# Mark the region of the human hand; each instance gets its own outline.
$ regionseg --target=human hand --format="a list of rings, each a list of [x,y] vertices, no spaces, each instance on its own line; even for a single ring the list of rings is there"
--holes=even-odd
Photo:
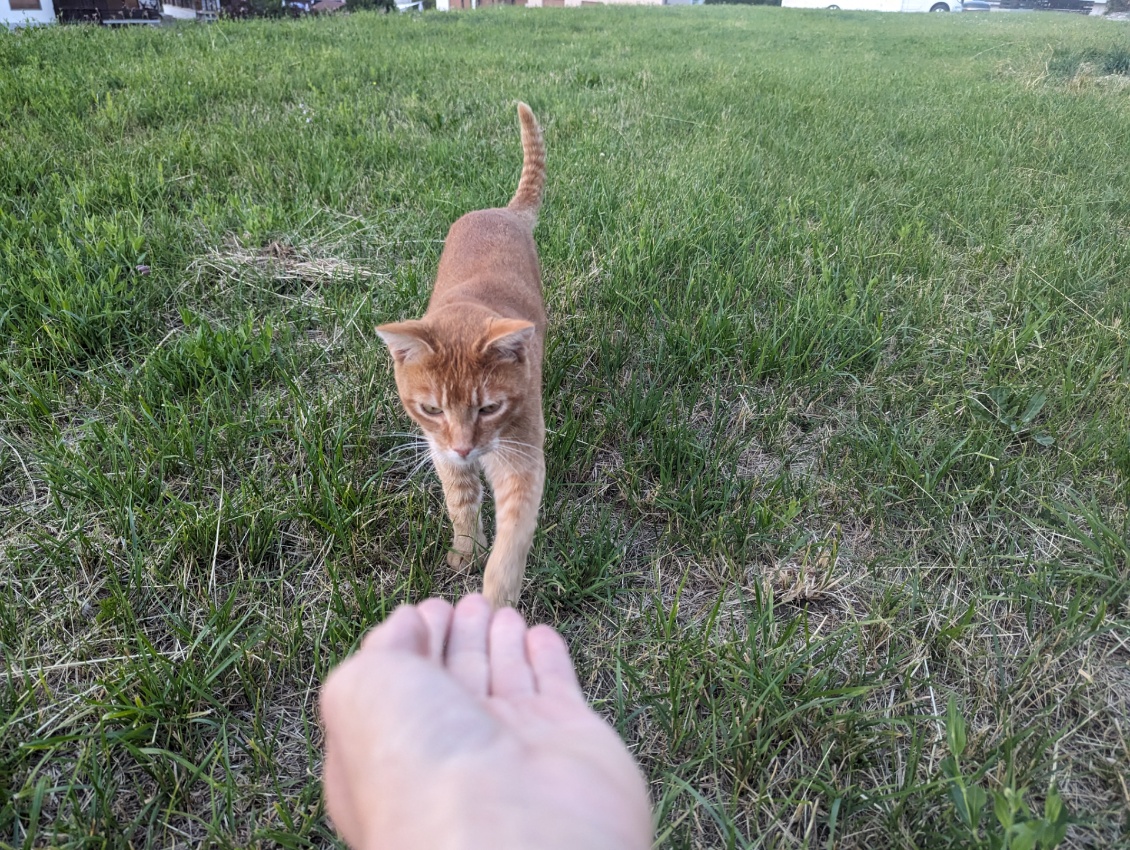
[[[454,609],[439,598],[399,608],[365,638],[360,649],[330,674],[320,696],[327,748],[324,781],[328,810],[340,834],[354,848],[510,850],[644,850],[651,845],[650,810],[643,776],[617,734],[586,704],[562,638],[547,625],[528,629],[518,613],[508,608],[494,612],[481,595],[463,598]]]

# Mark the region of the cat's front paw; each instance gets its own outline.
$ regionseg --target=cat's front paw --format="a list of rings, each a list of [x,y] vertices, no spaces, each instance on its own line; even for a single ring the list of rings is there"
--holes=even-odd
[[[517,590],[507,590],[500,588],[485,587],[483,593],[487,600],[495,610],[505,607],[512,607],[517,605],[519,595]]]
[[[452,549],[447,552],[446,559],[448,564],[453,570],[461,571],[471,566],[475,559],[474,552],[463,552]]]
[[[448,564],[453,570],[461,571],[472,566],[479,555],[487,550],[487,541],[484,533],[481,530],[477,531],[473,540],[469,535],[462,535],[456,536],[451,548],[448,552],[446,558]]]
[[[505,569],[500,565],[488,563],[485,573],[483,594],[490,603],[494,609],[516,605],[519,599],[524,569],[524,564],[513,565],[509,569]]]

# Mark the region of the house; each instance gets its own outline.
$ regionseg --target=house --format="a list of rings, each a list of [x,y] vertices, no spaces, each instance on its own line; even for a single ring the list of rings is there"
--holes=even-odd
[[[10,29],[19,26],[54,23],[56,19],[53,0],[0,0],[0,25],[5,25]]]
[[[177,20],[195,20],[197,17],[197,5],[195,0],[164,0],[163,4],[163,16]]]
[[[98,23],[106,25],[133,24],[155,24],[160,22],[160,0],[52,0],[57,18],[60,22],[81,22]]]
[[[436,0],[436,9],[444,11],[454,9],[470,9],[494,5],[513,5],[535,7],[575,7],[585,5],[681,5],[700,4],[704,0]]]
[[[570,7],[586,5],[665,5],[668,0],[529,0],[528,5],[532,7],[539,7],[562,6]]]
[[[208,22],[217,21],[222,11],[231,17],[248,17],[252,13],[248,0],[225,0],[221,5],[221,0],[163,0],[162,4],[164,17],[176,20],[196,20]]]
[[[471,9],[494,5],[514,5],[523,6],[527,5],[527,0],[436,0],[436,9],[440,11],[447,11],[457,9]]]

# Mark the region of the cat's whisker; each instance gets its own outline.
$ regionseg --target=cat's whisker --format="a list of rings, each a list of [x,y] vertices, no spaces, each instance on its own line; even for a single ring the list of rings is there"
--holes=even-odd
[[[526,459],[516,458],[512,456],[503,456],[501,458],[507,467],[515,474],[521,477],[525,477],[530,465]]]
[[[517,457],[512,454],[497,454],[497,458],[502,461],[506,468],[510,470],[514,475],[524,479],[533,462],[528,458]]]
[[[380,456],[381,458],[402,460],[408,457],[414,457],[419,455],[422,451],[419,447],[413,446],[401,446],[387,451]]]
[[[506,438],[496,438],[495,442],[499,445],[503,445],[532,450],[536,451],[538,447],[530,443]]]
[[[505,461],[513,470],[517,472],[529,467],[529,465],[536,462],[536,458],[520,453],[509,451],[498,450],[493,454],[497,457]]]
[[[382,439],[393,438],[397,437],[402,438],[406,438],[412,441],[421,441],[425,439],[425,436],[419,432],[387,432],[380,435]]]
[[[505,439],[497,439],[495,444],[499,447],[497,451],[503,451],[532,460],[536,459],[538,452],[537,448],[530,444],[513,440]]]
[[[536,461],[536,457],[532,457],[523,453],[513,451],[512,449],[503,449],[495,452],[494,454],[497,459],[502,462],[509,471],[516,476],[524,478],[528,475],[530,465]]]
[[[495,452],[494,455],[497,460],[504,464],[511,473],[520,474],[520,471],[514,463],[512,459],[502,452]]]
[[[400,482],[398,489],[408,485],[421,470],[431,462],[431,458],[428,441],[419,434],[404,434],[412,438],[410,441],[393,447],[382,453],[379,458],[390,462],[392,469],[399,470],[411,464],[411,467]]]
[[[497,440],[494,445],[490,448],[489,453],[499,457],[517,454],[517,455],[521,455],[524,453],[504,444]]]
[[[430,458],[426,458],[418,463],[409,474],[407,478],[411,479],[417,475],[423,470],[431,465]]]
[[[418,456],[422,451],[426,451],[427,447],[427,442],[421,439],[416,441],[395,446],[382,453],[379,457],[383,459],[391,459],[401,457],[411,452]]]
[[[412,481],[425,467],[430,466],[431,458],[427,457],[415,464],[411,470],[409,470],[400,483],[398,489],[408,486]]]

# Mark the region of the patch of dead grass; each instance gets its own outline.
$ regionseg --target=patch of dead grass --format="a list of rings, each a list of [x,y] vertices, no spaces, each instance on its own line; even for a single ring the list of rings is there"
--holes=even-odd
[[[325,282],[344,278],[370,279],[382,276],[355,261],[327,254],[317,243],[303,245],[276,240],[257,248],[245,245],[238,236],[231,236],[222,248],[212,249],[189,265],[189,271],[195,274],[223,279],[233,279],[248,276],[287,285],[300,284],[307,285],[301,297],[305,300],[312,300],[316,290],[312,288]]]

